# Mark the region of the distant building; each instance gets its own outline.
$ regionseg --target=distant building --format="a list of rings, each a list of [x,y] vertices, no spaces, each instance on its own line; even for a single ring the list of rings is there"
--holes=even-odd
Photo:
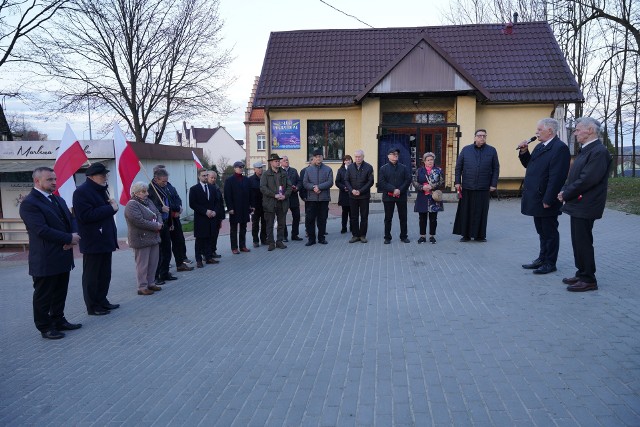
[[[211,165],[215,165],[219,168],[223,165],[231,165],[236,161],[246,161],[246,153],[243,147],[244,141],[235,139],[228,133],[226,129],[219,124],[214,128],[197,128],[192,126],[188,128],[184,121],[182,131],[177,131],[177,137],[178,145],[185,147],[190,147],[201,148],[203,151],[203,160]]]
[[[267,155],[267,139],[265,127],[265,121],[264,108],[254,108],[253,104],[256,90],[258,85],[259,77],[256,77],[252,90],[250,98],[245,114],[246,144],[247,160],[246,162],[249,166],[259,161],[266,163]]]

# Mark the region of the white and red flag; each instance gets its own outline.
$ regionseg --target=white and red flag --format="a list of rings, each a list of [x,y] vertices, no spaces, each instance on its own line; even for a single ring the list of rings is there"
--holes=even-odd
[[[194,151],[192,151],[193,159],[197,169],[198,170],[203,168],[203,164],[202,163],[196,155]]]
[[[115,160],[117,172],[117,182],[120,193],[119,203],[124,206],[130,199],[130,188],[141,168],[139,160],[132,148],[130,144],[126,139],[120,127],[116,124],[114,127],[114,144]]]
[[[73,204],[72,199],[76,186],[74,175],[88,160],[87,156],[69,125],[67,124],[58,150],[56,160],[53,168],[56,175],[57,183],[57,188],[56,193],[64,199],[70,210]]]

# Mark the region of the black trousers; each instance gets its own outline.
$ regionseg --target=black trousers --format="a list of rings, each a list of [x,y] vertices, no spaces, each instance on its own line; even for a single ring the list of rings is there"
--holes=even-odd
[[[212,233],[211,241],[212,255],[217,253],[217,243],[219,235],[219,231],[221,226],[221,221],[223,220],[215,220],[216,224]]]
[[[437,216],[438,212],[419,212],[419,231],[421,236],[426,236],[426,230],[427,220],[429,223],[429,232],[430,236],[435,236],[436,232],[437,224]]]
[[[368,229],[369,204],[370,200],[369,198],[359,199],[350,198],[350,212],[351,232],[354,237],[366,237]]]
[[[202,261],[203,254],[205,261],[211,259],[213,255],[213,246],[211,237],[204,238],[195,238],[195,245],[194,249],[196,254],[195,256],[197,263]]]
[[[343,205],[345,206],[341,206],[342,210],[341,220],[341,228],[342,232],[347,230],[347,225],[348,223],[350,228],[350,205]]]
[[[187,258],[187,252],[185,240],[180,218],[172,218],[171,224],[173,224],[173,230],[170,230],[170,234],[172,245],[172,250],[176,266],[181,265]]]
[[[240,223],[234,222],[230,222],[230,241],[232,250],[236,250],[240,248],[246,248],[246,239],[247,223],[245,222]]]
[[[267,224],[264,211],[262,210],[255,210],[251,217],[252,225],[252,233],[253,243],[258,243],[267,244]]]
[[[276,203],[275,212],[265,212],[264,214],[266,221],[266,240],[268,244],[274,244],[277,240],[277,242],[281,242],[285,238],[286,232],[286,215],[287,211],[283,209],[282,204],[280,203]],[[277,233],[274,240],[274,223],[277,219]]]
[[[299,226],[301,217],[300,210],[300,206],[290,207],[289,209],[292,214],[291,237],[299,237]],[[285,219],[283,223],[285,224],[284,233],[284,238],[288,238],[288,231],[286,225],[286,214]]]
[[[70,272],[50,276],[38,277],[33,277],[34,294],[33,295],[33,308],[34,322],[37,329],[43,333],[51,329],[55,329],[58,324],[64,322],[64,311],[68,288]]]
[[[162,279],[169,275],[169,267],[172,254],[172,250],[171,238],[169,230],[168,221],[159,232],[161,240],[160,245],[160,253],[158,267],[156,271],[156,277]]]
[[[540,249],[538,258],[545,264],[555,266],[557,261],[560,243],[560,236],[558,230],[558,216],[550,216],[548,217],[534,217],[534,224],[539,237],[540,245]]]
[[[309,242],[316,242],[316,225],[317,227],[317,232],[318,240],[322,241],[325,239],[326,227],[328,215],[328,201],[307,201],[308,209],[305,222]]]
[[[596,283],[597,281],[595,276],[596,268],[594,252],[592,231],[595,220],[591,219],[576,218],[572,216],[570,220],[571,235],[575,266],[577,270],[575,274],[582,281],[588,283]]]
[[[83,254],[83,264],[82,285],[84,300],[88,311],[93,311],[100,308],[110,303],[107,299],[111,278],[112,264],[112,251],[107,253],[91,254]]]
[[[391,234],[392,220],[395,208],[397,205],[398,214],[400,225],[400,239],[405,239],[408,237],[407,224],[407,200],[396,200],[394,201],[387,201],[383,202],[385,215],[384,218],[384,238],[388,240],[392,240]]]

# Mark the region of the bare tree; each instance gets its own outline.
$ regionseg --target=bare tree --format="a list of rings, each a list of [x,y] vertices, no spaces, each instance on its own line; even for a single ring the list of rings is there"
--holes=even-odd
[[[156,144],[160,143],[170,120],[178,120],[204,112],[224,115],[230,111],[225,91],[231,82],[226,73],[231,60],[230,51],[220,49],[222,22],[218,12],[218,0],[73,0],[72,7],[64,10],[48,37],[39,39],[39,50],[32,52],[31,60],[44,67],[43,76],[50,76],[60,84],[55,92],[59,111],[72,112],[82,110],[89,101],[94,109],[113,114],[114,120],[124,122],[139,144],[151,139]]]
[[[34,127],[33,127],[31,123],[25,120],[24,114],[15,114],[15,113],[7,117],[7,123],[12,132],[14,137],[18,140],[29,141],[43,141],[48,139],[48,135],[41,132]]]

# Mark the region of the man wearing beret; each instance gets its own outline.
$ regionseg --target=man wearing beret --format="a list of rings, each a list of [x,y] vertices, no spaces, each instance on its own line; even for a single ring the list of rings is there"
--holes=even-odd
[[[107,181],[109,170],[101,163],[95,162],[86,171],[87,180],[77,188],[73,195],[74,214],[77,220],[80,239],[80,250],[83,255],[83,270],[82,283],[84,299],[89,315],[102,315],[110,313],[110,310],[118,308],[120,304],[111,304],[107,298],[111,279],[112,253],[118,248],[117,233],[114,217],[119,208],[117,203],[109,194]]]

